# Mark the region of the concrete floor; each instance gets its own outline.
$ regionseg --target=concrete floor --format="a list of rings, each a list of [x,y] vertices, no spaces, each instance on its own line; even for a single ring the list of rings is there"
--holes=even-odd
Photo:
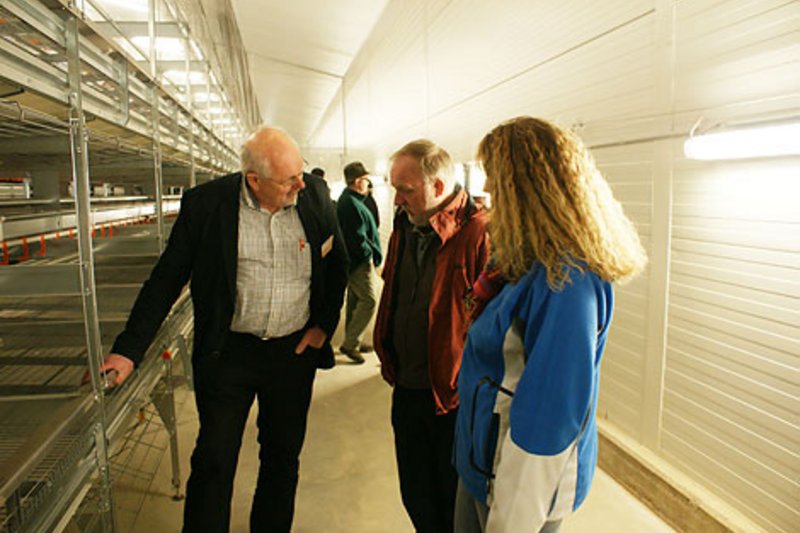
[[[336,368],[317,375],[305,447],[302,456],[294,529],[296,533],[342,532],[355,533],[405,533],[413,530],[402,506],[397,481],[389,416],[390,389],[381,379],[375,354],[369,354],[366,364],[357,366],[338,355]],[[581,509],[565,522],[564,531],[571,533],[587,532],[600,533],[669,532],[670,528],[603,472],[598,470],[591,493]],[[141,533],[180,531],[183,503],[173,501],[170,481],[172,472],[168,453],[164,453],[151,484],[136,512],[117,513],[120,531]],[[258,464],[254,408],[247,426],[240,458],[233,503],[231,529],[235,533],[247,531],[250,502],[254,488]],[[197,418],[191,392],[179,390],[179,442],[183,480],[188,474],[189,459],[197,429]],[[116,498],[117,505],[123,505],[124,493]]]

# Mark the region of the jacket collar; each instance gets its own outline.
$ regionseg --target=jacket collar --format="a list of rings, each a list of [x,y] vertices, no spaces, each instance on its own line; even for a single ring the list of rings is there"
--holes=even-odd
[[[442,244],[458,232],[463,225],[469,220],[471,213],[474,209],[471,199],[465,189],[457,184],[455,191],[451,199],[429,219],[430,224],[439,237]]]
[[[342,191],[342,195],[348,195],[358,199],[362,201],[366,198],[367,194],[362,194],[354,190],[349,187],[347,187]]]

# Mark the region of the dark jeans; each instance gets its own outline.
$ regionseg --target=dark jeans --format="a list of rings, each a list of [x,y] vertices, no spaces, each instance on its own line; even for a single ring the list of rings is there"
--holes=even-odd
[[[436,415],[434,398],[431,390],[408,389],[396,386],[393,393],[392,414],[392,423],[394,430],[396,455],[402,500],[417,532],[422,533],[452,532],[457,482],[457,474],[451,463],[456,410],[444,415]]]
[[[233,484],[244,427],[254,399],[258,400],[258,433],[260,468],[250,516],[251,532],[289,532],[293,518],[295,493],[298,479],[299,457],[305,434],[307,416],[315,371],[315,359],[309,352],[298,356],[293,353],[302,333],[265,341],[250,335],[230,333],[224,351],[199,358],[195,363],[195,394],[200,424],[196,446],[191,458],[191,473],[187,484],[183,531],[187,533],[228,532]]]

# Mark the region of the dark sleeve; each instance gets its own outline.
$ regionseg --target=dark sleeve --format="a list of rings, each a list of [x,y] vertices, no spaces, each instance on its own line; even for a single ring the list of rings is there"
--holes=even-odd
[[[347,281],[349,261],[342,232],[337,221],[336,210],[333,203],[329,201],[327,185],[324,185],[324,199],[320,203],[323,226],[329,229],[333,239],[331,251],[322,259],[325,282],[325,303],[322,307],[322,311],[315,324],[325,331],[330,341],[339,322]]]
[[[365,242],[364,225],[353,199],[343,194],[340,198],[336,206],[336,213],[338,222],[350,261],[358,261],[367,254],[369,253],[369,249],[364,250]]]
[[[195,250],[192,242],[190,229],[191,207],[189,206],[191,193],[187,193],[183,197],[179,214],[173,226],[167,246],[138,295],[123,331],[117,336],[111,351],[129,358],[138,366],[165,318],[189,279],[193,263]]]
[[[355,200],[351,197],[341,199],[337,206],[337,215],[346,246],[351,268],[355,267],[371,259],[376,266],[382,262],[382,254],[377,229],[368,210],[357,204],[360,200]]]
[[[379,210],[378,209],[377,204],[371,192],[366,197],[364,202],[367,207],[373,216],[376,228],[379,228],[380,224]]]

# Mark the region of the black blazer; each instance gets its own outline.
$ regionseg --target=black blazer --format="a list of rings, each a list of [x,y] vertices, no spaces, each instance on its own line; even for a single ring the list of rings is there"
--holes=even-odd
[[[242,173],[234,173],[188,190],[184,193],[179,214],[174,225],[166,248],[139,293],[123,332],[116,339],[111,351],[125,356],[139,364],[162,322],[191,277],[190,289],[194,310],[194,342],[193,359],[222,350],[234,314],[238,244],[238,228]],[[331,368],[335,363],[330,341],[338,323],[347,281],[348,258],[325,180],[304,173],[305,188],[298,193],[297,210],[312,251],[312,269],[309,326],[318,326],[328,334],[326,344],[315,354],[320,368]],[[321,253],[323,244],[331,249],[323,258]]]

